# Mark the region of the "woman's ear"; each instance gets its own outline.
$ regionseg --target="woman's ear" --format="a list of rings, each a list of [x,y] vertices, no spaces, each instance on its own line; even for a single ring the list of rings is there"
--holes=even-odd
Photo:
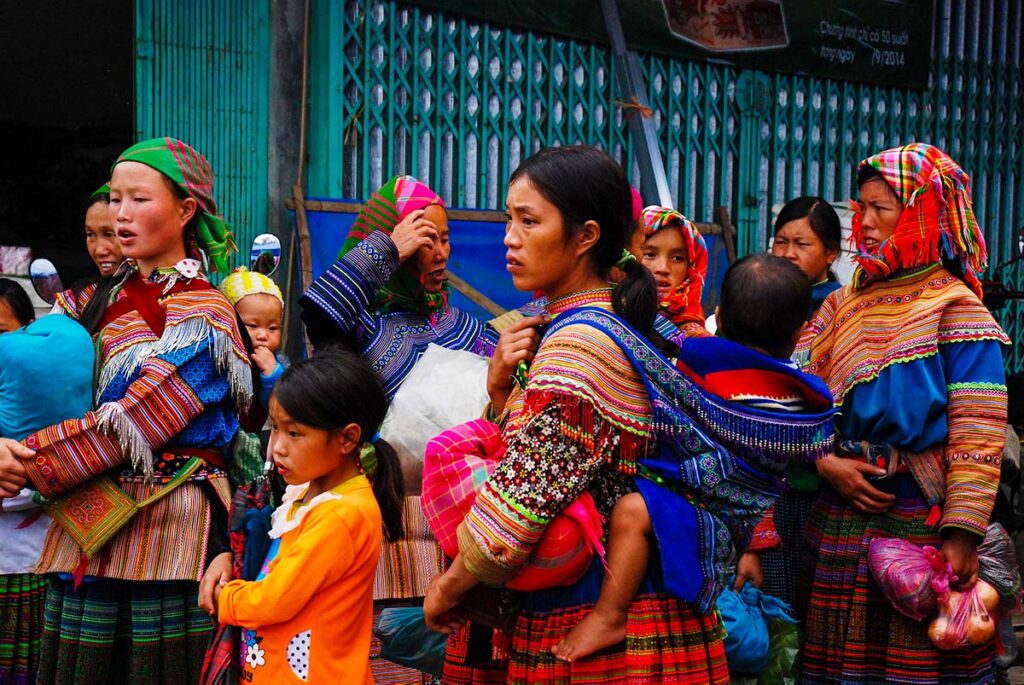
[[[194,217],[198,209],[197,201],[193,197],[189,197],[182,200],[180,209],[181,213],[180,217],[182,226],[183,228]]]
[[[593,249],[599,240],[601,235],[601,229],[599,224],[593,220],[587,220],[575,235],[577,246],[576,252],[577,256],[582,255]]]

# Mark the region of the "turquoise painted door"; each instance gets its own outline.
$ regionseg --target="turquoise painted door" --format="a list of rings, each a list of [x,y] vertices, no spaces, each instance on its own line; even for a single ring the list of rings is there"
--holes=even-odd
[[[237,265],[246,263],[249,244],[254,236],[266,230],[268,219],[268,185],[267,174],[269,114],[270,50],[269,0],[136,0],[136,139],[164,136],[180,137],[209,158],[215,174],[214,193],[224,217],[231,223],[241,253],[234,255]]]

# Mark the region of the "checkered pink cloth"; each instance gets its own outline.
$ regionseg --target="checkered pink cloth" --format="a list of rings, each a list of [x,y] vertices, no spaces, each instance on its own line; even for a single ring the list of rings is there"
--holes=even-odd
[[[446,430],[427,443],[425,454],[421,501],[426,518],[446,555],[453,558],[459,553],[457,530],[472,506],[478,491],[504,456],[506,450],[498,426],[491,422],[479,419]],[[595,553],[604,558],[604,548],[601,542],[603,521],[590,494],[585,492],[549,524],[526,565],[507,586],[512,589],[527,591],[575,583],[589,567]]]

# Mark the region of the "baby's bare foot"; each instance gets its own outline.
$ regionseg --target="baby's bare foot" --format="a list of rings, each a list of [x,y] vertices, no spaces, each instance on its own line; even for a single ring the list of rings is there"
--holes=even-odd
[[[625,640],[626,626],[626,615],[615,612],[603,612],[596,609],[590,613],[559,643],[551,651],[560,660],[571,662],[588,657],[596,652]]]

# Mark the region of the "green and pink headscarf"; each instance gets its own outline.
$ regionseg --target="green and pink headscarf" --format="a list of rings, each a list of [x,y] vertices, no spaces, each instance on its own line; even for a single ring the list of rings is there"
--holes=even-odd
[[[126,150],[119,156],[114,165],[127,161],[142,163],[162,173],[178,186],[182,191],[198,203],[195,243],[206,253],[212,269],[224,273],[228,272],[227,256],[237,250],[229,225],[217,212],[217,206],[213,196],[213,172],[210,164],[198,151],[180,140],[164,137],[139,142]],[[196,246],[186,246],[194,252]]]
[[[963,268],[965,283],[981,298],[981,287],[978,276],[987,266],[986,244],[972,208],[969,177],[955,161],[936,147],[923,143],[913,143],[902,147],[889,149],[862,161],[858,168],[869,166],[877,170],[903,203],[904,208],[893,234],[881,244],[873,256],[863,248],[863,207],[856,201],[851,202],[854,211],[852,241],[859,252],[854,258],[858,265],[853,277],[853,287],[861,288],[872,282],[885,279],[898,272],[940,262],[944,258],[958,262]]]
[[[397,175],[369,198],[355,220],[338,255],[339,259],[375,231],[381,231],[390,236],[398,224],[412,212],[434,205],[445,207],[442,198],[425,184],[410,175]],[[384,312],[399,310],[419,312],[427,316],[433,316],[446,310],[448,306],[449,288],[447,280],[439,293],[427,293],[423,288],[420,274],[413,269],[400,267],[380,290],[375,303],[378,308]]]
[[[690,265],[686,279],[659,303],[659,307],[663,314],[677,326],[693,322],[703,324],[705,319],[701,302],[708,264],[708,255],[706,245],[695,224],[679,212],[673,209],[656,205],[651,205],[643,209],[643,216],[646,238],[661,230],[678,230],[682,233]]]

